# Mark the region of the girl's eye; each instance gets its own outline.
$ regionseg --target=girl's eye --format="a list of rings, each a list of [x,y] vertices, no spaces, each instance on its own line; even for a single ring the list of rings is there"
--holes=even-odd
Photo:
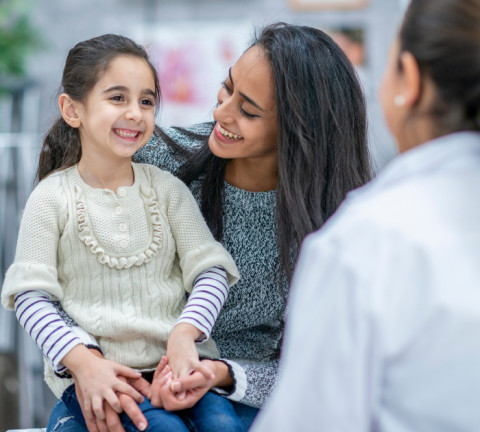
[[[257,115],[254,115],[247,112],[242,108],[240,108],[240,110],[243,116],[244,116],[249,119],[252,119],[260,116]]]
[[[147,99],[143,100],[140,103],[143,105],[149,106],[153,106],[153,102],[151,100]]]
[[[112,98],[109,98],[114,101],[120,102],[124,100],[123,96],[119,95],[115,95],[117,96],[113,96]]]

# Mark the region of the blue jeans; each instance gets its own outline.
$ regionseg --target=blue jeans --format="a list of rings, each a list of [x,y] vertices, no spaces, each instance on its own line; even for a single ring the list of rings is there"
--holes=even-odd
[[[148,399],[139,405],[146,418],[149,425],[146,432],[168,432],[172,431],[187,432],[214,432],[218,431],[233,432],[243,432],[242,426],[234,411],[233,407],[229,401],[209,391],[193,408],[176,412],[169,412],[162,409],[153,407]],[[62,397],[64,403],[75,419],[83,425],[85,425],[85,421],[75,393],[74,384],[66,389]],[[120,417],[121,422],[127,432],[138,432],[137,428],[124,412]]]
[[[47,428],[47,432],[88,432],[86,426],[77,420],[75,418],[70,412],[64,403],[62,399],[60,399],[55,406],[51,414]],[[237,415],[241,422],[244,431],[247,432],[252,424],[255,417],[259,410],[242,404],[237,402],[232,402],[233,407]]]

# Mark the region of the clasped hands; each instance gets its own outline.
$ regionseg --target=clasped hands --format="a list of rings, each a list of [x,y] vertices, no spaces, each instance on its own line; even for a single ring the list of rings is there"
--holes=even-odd
[[[74,378],[76,392],[89,432],[125,432],[118,414],[125,412],[140,431],[145,430],[148,424],[138,404],[143,403],[143,396],[147,397],[153,406],[170,411],[175,411],[191,408],[214,386],[228,387],[233,383],[225,363],[208,360],[199,360],[195,342],[202,333],[191,324],[181,323],[176,325],[169,338],[166,356],[162,358],[155,372],[151,385],[137,372],[129,368],[107,360],[96,350],[89,350],[93,355],[71,354],[67,361],[73,363],[71,367],[63,362],[70,370]],[[82,359],[81,366],[75,365],[73,358],[77,363]]]

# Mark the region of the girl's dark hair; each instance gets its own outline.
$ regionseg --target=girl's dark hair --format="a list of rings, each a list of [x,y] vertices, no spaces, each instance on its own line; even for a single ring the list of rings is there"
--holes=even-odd
[[[84,102],[92,89],[100,78],[102,73],[106,72],[111,62],[119,56],[129,56],[145,60],[152,72],[155,84],[155,99],[157,107],[160,100],[160,88],[157,73],[144,48],[128,38],[119,35],[107,34],[102,36],[78,43],[75,47],[70,50],[67,57],[62,79],[60,90],[76,101]],[[56,121],[46,135],[41,150],[36,179],[40,181],[51,173],[74,165],[80,161],[81,155],[81,148],[80,137],[78,129],[70,127],[61,116]]]
[[[462,130],[480,130],[480,2],[476,0],[412,0],[406,13],[400,33],[400,49],[411,53],[417,60],[422,76],[431,78],[436,87],[436,100],[433,105],[432,111],[428,113],[432,115],[436,124],[436,134],[441,135]]]
[[[368,182],[372,178],[367,140],[365,99],[355,71],[346,56],[333,40],[322,31],[309,27],[277,23],[266,27],[255,38],[250,48],[256,46],[262,50],[273,71],[278,131],[278,177],[276,207],[276,219],[281,272],[290,279],[299,247],[306,235],[320,228],[336,210],[348,192]],[[156,131],[179,155],[188,157],[177,173],[188,185],[200,175],[204,175],[201,199],[201,210],[215,237],[221,241],[223,233],[223,198],[225,167],[228,161],[217,157],[210,151],[207,137],[202,147],[191,155],[171,140],[161,131]],[[194,139],[202,137],[190,134]]]

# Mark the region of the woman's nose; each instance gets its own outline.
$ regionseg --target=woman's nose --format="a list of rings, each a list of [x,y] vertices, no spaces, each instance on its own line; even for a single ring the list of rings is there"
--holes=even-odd
[[[224,123],[231,123],[235,121],[235,118],[233,109],[233,105],[231,102],[231,98],[227,98],[226,100],[220,101],[219,99],[219,103],[214,111],[213,115],[215,120]]]

